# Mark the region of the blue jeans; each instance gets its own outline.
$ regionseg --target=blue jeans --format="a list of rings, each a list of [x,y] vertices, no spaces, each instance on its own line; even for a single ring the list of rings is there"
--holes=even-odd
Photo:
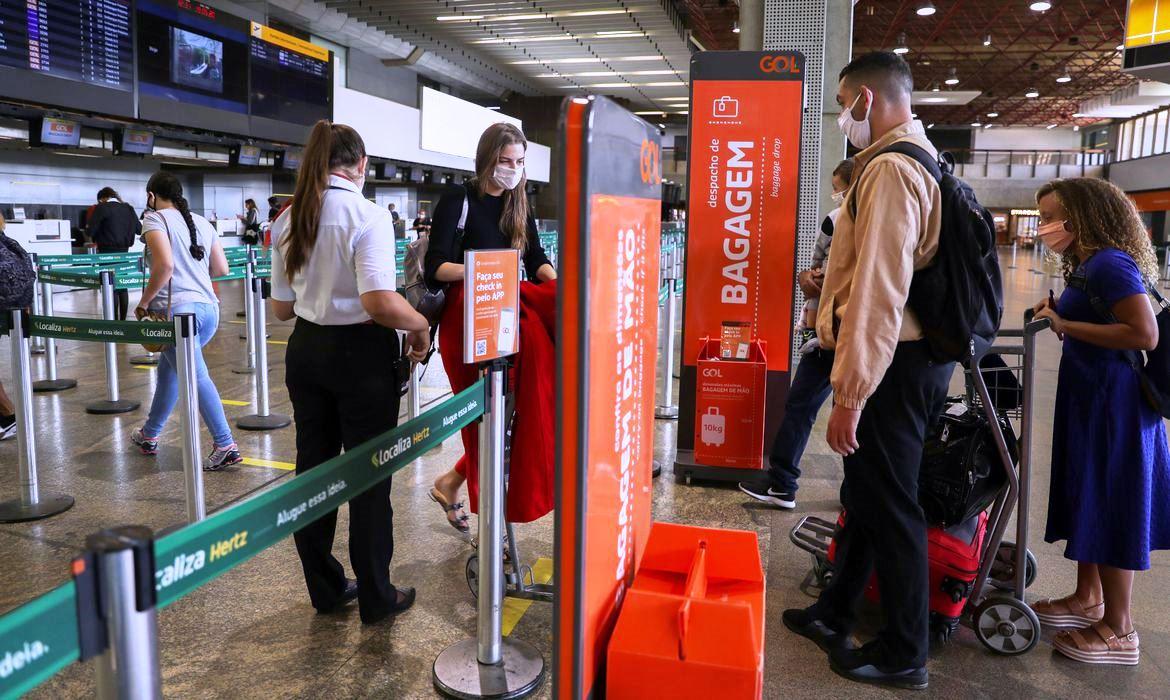
[[[796,368],[792,384],[787,395],[783,419],[770,453],[769,462],[769,478],[772,487],[779,491],[795,493],[801,472],[799,465],[818,412],[831,393],[830,377],[833,365],[834,353],[818,349],[802,356]]]
[[[172,307],[172,314],[194,313],[198,343],[194,353],[200,415],[212,436],[215,447],[226,447],[234,442],[217,389],[209,375],[201,350],[214,336],[218,329],[219,309],[217,305],[202,303],[186,303]],[[143,428],[144,435],[151,437],[159,436],[178,399],[178,379],[175,349],[172,345],[162,353],[159,361],[156,386],[148,418]]]

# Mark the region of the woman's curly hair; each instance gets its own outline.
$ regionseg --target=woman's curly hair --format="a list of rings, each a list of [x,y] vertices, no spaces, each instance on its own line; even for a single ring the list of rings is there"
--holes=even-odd
[[[1159,277],[1158,263],[1151,240],[1132,200],[1113,183],[1097,178],[1055,179],[1040,188],[1036,196],[1037,201],[1054,192],[1067,213],[1067,228],[1075,234],[1077,246],[1084,254],[1090,255],[1107,248],[1116,248],[1128,254],[1135,261],[1148,283],[1155,283]],[[1066,282],[1082,261],[1077,260],[1071,248],[1060,256]]]

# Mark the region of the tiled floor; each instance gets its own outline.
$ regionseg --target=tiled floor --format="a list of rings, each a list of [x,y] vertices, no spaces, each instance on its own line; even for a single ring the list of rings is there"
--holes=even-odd
[[[164,692],[174,698],[432,698],[431,664],[447,645],[474,634],[475,608],[463,575],[470,544],[450,529],[426,494],[433,479],[455,462],[461,448],[451,441],[395,476],[395,582],[418,587],[418,604],[401,618],[371,627],[361,626],[355,611],[336,616],[316,616],[309,605],[292,543],[278,545],[159,613]],[[78,389],[34,399],[42,489],[66,492],[78,499],[74,509],[44,521],[0,527],[0,610],[8,610],[64,581],[69,560],[90,533],[113,524],[140,523],[162,531],[182,524],[185,512],[176,425],[171,421],[158,458],[145,458],[132,449],[126,435],[144,419],[144,409],[119,417],[85,415],[82,405],[104,393],[104,372],[98,346],[61,342],[60,374],[80,379]],[[841,464],[824,442],[825,411],[817,425],[807,453],[798,510],[787,514],[749,503],[734,489],[709,485],[677,486],[668,470],[655,482],[654,517],[659,520],[757,530],[768,576],[766,698],[885,697],[891,693],[850,685],[830,673],[822,653],[782,628],[779,612],[811,601],[803,590],[810,559],[788,542],[788,531],[804,513],[835,514]],[[1152,571],[1137,576],[1135,613],[1144,651],[1139,668],[1084,667],[1052,655],[1049,636],[1032,654],[1002,658],[985,651],[968,628],[932,656],[930,697],[1170,697],[1170,616],[1166,607],[1170,554],[1157,553]],[[1029,517],[1034,533],[1042,533],[1045,517],[1050,427],[1059,345],[1049,333],[1039,343],[1033,503]],[[222,397],[240,402],[254,399],[250,377],[229,372],[241,359],[238,285],[223,285],[224,320],[206,355]],[[290,475],[270,467],[243,467],[230,472],[205,475],[208,509],[217,509]],[[1021,254],[1018,269],[1005,269],[1010,307],[1006,325],[1018,325],[1023,310],[1060,281],[1029,271],[1037,262]],[[1069,591],[1074,565],[1062,558],[1062,547],[1033,540],[1041,571],[1029,597],[1059,596]],[[293,461],[293,428],[269,433],[236,433],[245,456],[281,462]],[[92,697],[92,667],[72,666],[30,695],[37,698]],[[551,616],[548,604],[531,605],[513,633],[551,655]],[[120,347],[122,395],[148,403],[154,372],[129,367],[126,358],[137,349]],[[552,518],[519,528],[518,538],[527,559],[551,556]],[[0,443],[0,499],[17,494],[15,442]],[[283,386],[283,345],[271,344],[272,411],[290,412]],[[93,292],[78,292],[57,297],[58,314],[93,315],[97,306]],[[657,456],[669,466],[673,453],[675,424],[657,423]],[[427,401],[447,390],[441,368],[434,366],[424,380]],[[11,377],[7,343],[0,352],[0,377]],[[288,338],[289,325],[271,323],[272,340]],[[345,509],[336,548],[344,562]],[[248,407],[226,406],[229,419],[250,412]],[[547,682],[537,697],[551,695]]]

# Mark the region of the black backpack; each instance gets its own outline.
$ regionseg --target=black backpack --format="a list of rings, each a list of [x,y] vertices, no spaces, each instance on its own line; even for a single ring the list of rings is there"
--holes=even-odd
[[[1163,418],[1170,418],[1170,304],[1153,285],[1147,285],[1147,293],[1153,296],[1159,308],[1155,318],[1159,332],[1159,342],[1155,349],[1143,353],[1136,350],[1123,352],[1124,357],[1139,375],[1143,395],[1148,404],[1158,411]],[[1070,275],[1068,286],[1083,291],[1089,298],[1091,304],[1098,315],[1107,323],[1116,323],[1117,319],[1102,298],[1089,286],[1087,277],[1082,269]]]
[[[934,359],[944,362],[957,361],[971,356],[976,348],[982,350],[991,345],[999,329],[1003,311],[1003,294],[993,217],[978,201],[972,189],[965,182],[953,176],[953,159],[942,153],[937,160],[921,147],[909,142],[897,142],[876,154],[895,153],[912,158],[926,169],[940,185],[942,213],[939,248],[931,265],[914,273],[907,303],[919,320]]]
[[[19,243],[5,234],[0,229],[0,309],[21,309],[29,307],[32,303],[36,276],[30,256]]]

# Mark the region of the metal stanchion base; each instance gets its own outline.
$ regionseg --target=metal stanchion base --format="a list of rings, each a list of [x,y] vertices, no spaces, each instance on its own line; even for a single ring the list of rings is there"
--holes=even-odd
[[[46,351],[42,345],[41,347],[32,347],[30,350],[30,354],[35,355],[43,355]]]
[[[264,416],[254,414],[240,417],[236,423],[237,427],[244,430],[255,431],[259,431],[272,430],[286,427],[291,424],[291,419],[289,416],[280,414],[271,414]]]
[[[70,389],[77,386],[77,380],[68,378],[60,378],[53,380],[46,379],[33,382],[32,387],[33,393],[42,393],[60,391]]]
[[[665,420],[677,420],[679,415],[678,406],[657,406],[655,412],[655,418]]]
[[[144,366],[155,366],[159,364],[158,355],[154,353],[150,353],[148,354],[131,356],[129,359],[130,364]]]
[[[239,334],[239,339],[243,340],[247,340],[247,336],[244,332]],[[265,337],[266,339],[270,339],[271,338],[271,334],[270,333],[266,333]]]
[[[662,465],[659,461],[654,461],[652,469],[652,478],[657,478],[661,475],[662,471]]]
[[[243,366],[239,366],[231,368],[231,372],[237,374],[252,374],[256,371],[254,368]]]
[[[505,699],[525,697],[539,688],[544,676],[545,666],[543,657],[537,649],[529,644],[508,638],[502,640],[502,662],[495,666],[480,665],[477,659],[477,640],[473,638],[461,641],[447,648],[436,658],[433,668],[433,682],[436,689],[443,695],[464,700],[476,700],[482,698]]]
[[[71,508],[75,502],[73,497],[61,494],[45,494],[41,493],[39,502],[35,504],[24,504],[18,499],[0,502],[0,523],[12,523],[43,519],[65,511]]]
[[[115,401],[105,400],[101,400],[86,405],[85,410],[87,413],[99,415],[108,415],[126,413],[136,410],[140,407],[140,402],[127,400],[119,400]]]
[[[246,318],[247,314],[243,311],[239,311],[237,312],[236,313],[236,317],[242,318]]]

